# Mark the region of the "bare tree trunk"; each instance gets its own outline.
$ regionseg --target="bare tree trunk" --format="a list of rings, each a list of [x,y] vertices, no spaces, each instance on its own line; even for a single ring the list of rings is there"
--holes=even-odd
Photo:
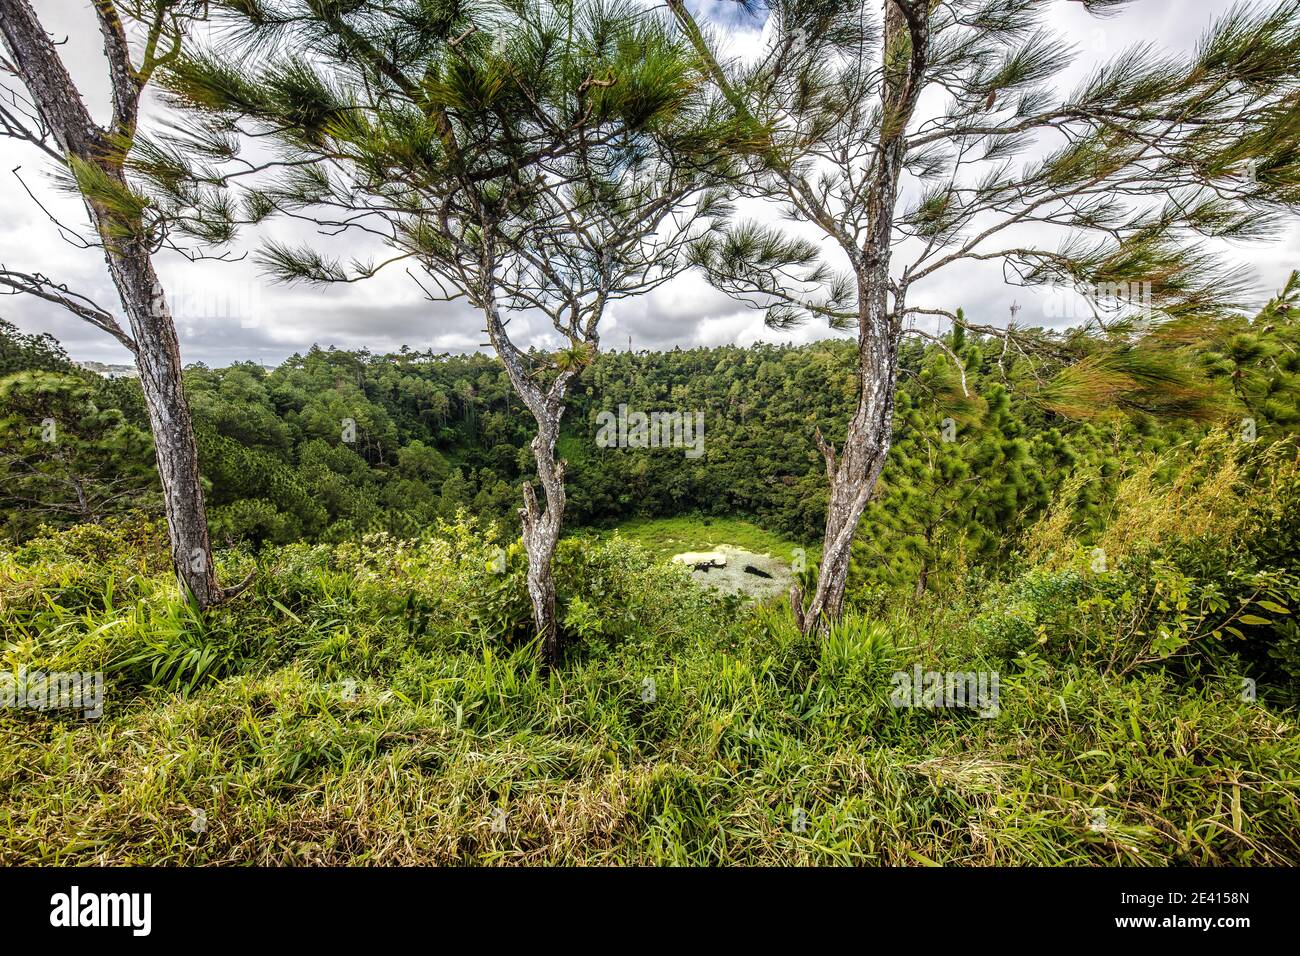
[[[514,388],[535,419],[538,429],[531,444],[546,504],[541,506],[531,483],[523,484],[524,507],[520,509],[523,542],[528,560],[527,585],[533,609],[535,628],[544,664],[552,668],[559,663],[560,647],[552,562],[561,530],[566,501],[564,461],[556,461],[555,452],[569,384],[576,372],[562,370],[545,390],[530,373],[523,356],[508,338],[496,304],[490,299],[483,304],[488,334]],[[485,259],[483,275],[490,275],[490,261]]]
[[[921,565],[914,593],[914,599],[919,601],[925,594],[928,584],[928,576],[930,567],[929,559],[935,530],[934,526],[927,524],[924,536],[925,549],[921,559]]]
[[[150,421],[169,528],[171,555],[183,590],[203,609],[223,598],[215,576],[190,410],[181,385],[182,365],[174,325],[162,295],[142,221],[111,212],[91,196],[84,196],[89,216],[103,246],[107,263],[132,331],[129,337],[110,315],[81,315],[111,334],[134,353]],[[134,136],[141,85],[131,65],[124,28],[112,4],[96,5],[110,74],[113,108],[113,126],[109,132],[94,123],[74,83],[27,0],[0,0],[0,32],[18,73],[66,161],[96,167],[120,186],[126,186],[121,147],[113,138]]]
[[[539,431],[532,441],[532,448],[545,498],[545,509],[539,512],[539,504],[531,484],[524,484],[525,507],[521,511],[524,544],[528,559],[527,585],[533,606],[535,628],[541,647],[544,662],[549,668],[558,665],[560,653],[555,588],[552,563],[561,529],[566,500],[564,481],[564,463],[556,461],[554,454],[559,422],[558,416],[554,422],[539,422]]]
[[[859,325],[859,404],[849,424],[840,457],[818,431],[816,441],[825,459],[830,493],[821,564],[814,593],[806,606],[801,588],[792,588],[791,601],[796,621],[803,633],[822,628],[842,612],[853,534],[878,480],[890,448],[905,279],[894,290],[894,304],[890,309],[890,256],[899,179],[907,150],[906,128],[916,109],[928,57],[930,0],[884,0],[882,113],[877,153],[867,186],[867,229],[859,247],[856,232],[845,231],[826,210],[800,174],[776,157],[774,171],[788,192],[807,208],[823,211],[815,220],[846,252],[857,278]],[[683,0],[666,0],[668,6],[706,66],[710,76],[739,116],[753,118],[742,93],[733,87]]]
[[[805,633],[838,619],[842,611],[854,533],[883,469],[891,443],[894,394],[897,376],[896,348],[890,348],[888,341],[873,341],[873,336],[861,335],[860,349],[869,351],[870,359],[864,361],[859,406],[850,423],[841,454],[837,457],[834,448],[817,433],[816,439],[825,459],[830,490],[821,564],[816,585],[809,603],[804,607],[802,593],[796,588],[791,598],[798,626]]]
[[[163,492],[172,558],[183,590],[203,609],[221,601],[223,594],[216,578],[190,408],[182,387],[182,365],[175,328],[147,251],[115,245],[105,251],[109,266],[127,312],[136,346],[136,362],[154,441],[157,468]]]

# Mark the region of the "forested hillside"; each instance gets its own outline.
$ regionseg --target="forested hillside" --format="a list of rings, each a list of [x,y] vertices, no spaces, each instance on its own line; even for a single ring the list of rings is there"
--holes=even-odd
[[[1295,282],[1258,317],[1217,328],[1171,367],[1104,354],[1099,362],[1065,370],[1005,354],[1001,344],[950,332],[945,347],[913,341],[905,351],[892,455],[855,545],[855,585],[922,589],[971,565],[996,569],[1070,476],[1081,476],[1075,514],[1085,528],[1099,529],[1117,480],[1133,462],[1204,434],[1210,425],[1253,420],[1257,439],[1266,443],[1291,433],[1299,424],[1300,338],[1294,314]],[[215,539],[225,546],[344,540],[378,530],[409,537],[462,509],[517,531],[520,484],[531,475],[530,430],[498,362],[481,355],[437,355],[406,350],[390,355],[315,349],[269,370],[252,364],[186,370]],[[567,465],[572,525],[607,528],[631,518],[685,515],[742,517],[815,550],[824,517],[827,484],[812,435],[819,426],[830,434],[853,400],[853,347],[847,342],[826,341],[803,347],[764,346],[601,354],[581,374],[559,447]],[[82,372],[51,341],[27,336],[2,328],[4,418],[0,526],[12,540],[25,540],[44,523],[56,527],[159,506],[151,473],[152,453],[137,384]],[[597,416],[619,408],[703,414],[702,455],[681,449],[599,447]],[[56,420],[64,442],[41,441],[39,424]],[[1057,337],[1060,351],[1097,347],[1065,334]],[[951,359],[948,349],[962,361],[965,382]]]

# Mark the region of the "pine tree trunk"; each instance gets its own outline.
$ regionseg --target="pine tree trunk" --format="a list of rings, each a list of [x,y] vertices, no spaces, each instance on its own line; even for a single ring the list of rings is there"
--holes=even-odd
[[[817,433],[817,443],[825,458],[830,493],[821,564],[816,587],[808,604],[798,586],[790,594],[797,624],[804,633],[823,628],[842,613],[853,535],[882,471],[892,439],[892,421],[905,282],[896,290],[893,310],[888,303],[891,290],[889,267],[899,180],[907,150],[906,128],[915,111],[927,61],[929,0],[884,0],[882,113],[877,154],[866,190],[866,236],[830,221],[829,214],[818,222],[849,256],[858,284],[859,403],[848,428],[841,456]],[[667,4],[723,95],[740,117],[753,118],[745,98],[731,83],[683,0],[667,0]],[[776,178],[813,209],[821,204],[800,173],[770,156]]]
[[[528,560],[527,585],[533,608],[535,628],[545,664],[549,667],[558,666],[560,653],[553,565],[553,558],[562,526],[566,495],[564,484],[564,464],[555,460],[554,451],[559,422],[557,417],[553,424],[539,422],[539,434],[533,438],[532,447],[545,498],[545,508],[541,511],[531,483],[524,486],[525,507],[521,511],[523,526],[523,540]]]
[[[172,557],[182,589],[201,608],[207,608],[223,598],[215,573],[191,414],[182,386],[182,364],[174,325],[146,250],[117,242],[105,254],[128,317],[136,345],[136,362],[154,441],[157,468],[162,488]]]
[[[860,348],[864,354],[859,406],[851,422],[839,457],[818,432],[816,439],[825,459],[830,491],[821,563],[815,588],[810,601],[804,607],[802,594],[796,589],[791,598],[797,624],[804,633],[823,628],[840,617],[842,612],[854,533],[879,479],[891,445],[897,351],[890,335],[879,337],[861,335]]]
[[[804,633],[823,628],[841,617],[854,532],[882,472],[891,444],[899,345],[902,333],[903,292],[897,290],[891,310],[890,258],[899,181],[907,151],[906,126],[916,107],[927,54],[927,5],[919,0],[886,0],[883,48],[887,51],[906,45],[908,56],[887,62],[883,80],[884,120],[867,195],[867,226],[861,248],[851,251],[858,291],[858,353],[859,403],[848,428],[838,461],[834,450],[818,433],[816,439],[825,459],[830,490],[822,561],[814,594],[805,609],[798,588],[791,593],[795,620]]]
[[[921,564],[914,592],[914,599],[918,601],[923,597],[928,585],[929,560],[935,529],[933,525],[927,524],[924,535],[924,549],[921,559]]]
[[[525,364],[523,354],[510,342],[496,304],[489,298],[483,304],[487,331],[514,389],[534,417],[538,430],[531,445],[544,497],[544,508],[530,482],[523,485],[524,507],[520,509],[523,542],[528,560],[527,585],[533,610],[535,628],[544,664],[552,668],[559,663],[560,649],[553,570],[553,559],[560,535],[566,503],[565,464],[554,457],[569,385],[576,372],[569,370],[559,372],[545,390]],[[482,274],[491,276],[491,262],[485,258]]]

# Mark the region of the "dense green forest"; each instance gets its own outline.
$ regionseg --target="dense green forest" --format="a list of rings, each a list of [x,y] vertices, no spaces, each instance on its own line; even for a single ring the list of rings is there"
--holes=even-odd
[[[975,564],[989,572],[1004,562],[1070,476],[1083,477],[1073,507],[1082,527],[1098,531],[1125,466],[1205,434],[1210,426],[1252,420],[1255,438],[1267,444],[1300,428],[1300,341],[1293,315],[1300,284],[1294,280],[1259,316],[1217,326],[1179,370],[1137,363],[1144,382],[1111,353],[1102,354],[1104,399],[1092,400],[1079,371],[1004,355],[1001,343],[950,332],[947,342],[964,367],[965,387],[946,350],[914,340],[905,349],[892,455],[855,545],[855,586],[922,590]],[[388,355],[315,348],[270,370],[248,362],[221,369],[191,366],[184,377],[195,417],[214,538],[226,546],[342,541],[379,530],[408,538],[463,509],[517,534],[520,484],[531,477],[530,426],[499,362],[485,356],[404,351]],[[852,343],[830,340],[807,346],[760,346],[601,354],[582,372],[559,445],[568,466],[570,524],[605,529],[636,517],[743,517],[815,552],[825,515],[826,481],[812,433],[843,421],[854,394]],[[39,530],[159,507],[151,474],[152,450],[137,385],[130,379],[107,380],[79,369],[50,339],[23,335],[7,324],[0,329],[5,405],[0,482],[0,530],[21,542]],[[597,416],[620,407],[703,414],[702,456],[681,450],[599,447]],[[40,422],[55,420],[64,441],[41,441]],[[1097,347],[1066,334],[1058,337],[1061,349]]]

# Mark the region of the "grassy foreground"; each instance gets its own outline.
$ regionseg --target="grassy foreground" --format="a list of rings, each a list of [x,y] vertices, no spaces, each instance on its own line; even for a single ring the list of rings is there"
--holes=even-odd
[[[554,675],[536,669],[518,544],[509,545],[506,573],[492,573],[494,532],[467,519],[419,539],[273,548],[258,556],[256,586],[203,621],[175,598],[162,536],[149,525],[83,526],[0,553],[0,617],[4,668],[107,672],[105,715],[96,721],[62,710],[0,709],[0,864],[448,864],[467,863],[714,864],[1294,864],[1300,861],[1300,742],[1286,684],[1261,679],[1257,700],[1242,693],[1242,677],[1256,659],[1224,643],[1224,628],[1241,630],[1248,648],[1284,605],[1258,597],[1261,574],[1274,598],[1286,573],[1239,549],[1294,533],[1295,465],[1270,479],[1286,493],[1255,496],[1254,518],[1241,509],[1239,466],[1226,463],[1170,490],[1138,475],[1102,544],[1115,557],[1104,571],[1070,558],[1060,515],[1049,517],[1027,553],[1047,550],[1009,582],[973,585],[938,599],[857,609],[823,639],[799,636],[785,611],[708,598],[686,575],[625,540],[567,539],[557,563],[569,656]],[[995,671],[1002,677],[998,713],[892,707],[891,675],[917,665],[942,671]],[[222,579],[241,579],[256,559],[228,553]],[[1238,592],[1275,611],[1241,615]]]

